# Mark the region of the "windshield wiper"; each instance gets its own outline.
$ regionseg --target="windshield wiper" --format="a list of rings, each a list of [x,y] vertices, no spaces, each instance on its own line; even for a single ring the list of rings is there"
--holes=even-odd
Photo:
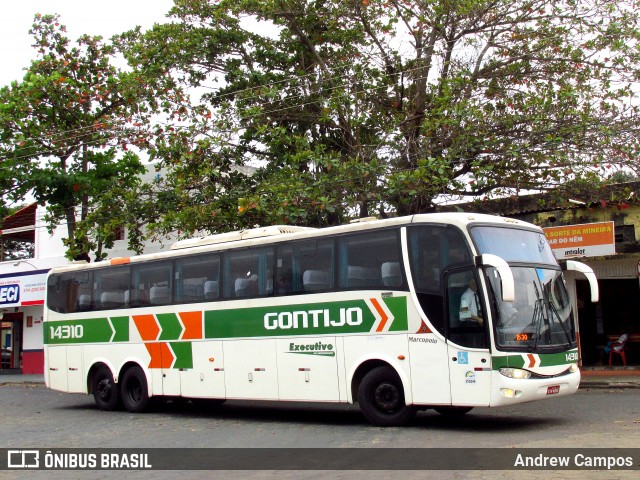
[[[529,346],[529,351],[532,352],[537,350],[539,339],[541,326],[544,315],[543,311],[544,307],[544,299],[540,297],[540,292],[538,286],[535,281],[533,283],[536,295],[536,299],[532,321],[534,325],[534,329],[535,333],[533,344]]]
[[[553,303],[550,300],[549,304],[553,313],[554,313],[567,339],[567,344],[570,346],[572,342],[571,339],[568,329],[566,328],[558,310]]]

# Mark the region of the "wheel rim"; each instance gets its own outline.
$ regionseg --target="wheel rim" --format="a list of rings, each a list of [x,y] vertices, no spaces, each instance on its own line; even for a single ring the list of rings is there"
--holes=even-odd
[[[112,393],[112,384],[108,378],[101,378],[97,384],[96,389],[98,396],[100,400],[106,401],[110,400]]]
[[[402,402],[402,397],[398,388],[393,383],[383,383],[378,385],[374,391],[373,399],[377,409],[383,412],[394,412],[399,408]]]
[[[142,398],[142,387],[140,382],[135,379],[131,379],[128,383],[127,388],[129,399],[134,403],[139,403]]]

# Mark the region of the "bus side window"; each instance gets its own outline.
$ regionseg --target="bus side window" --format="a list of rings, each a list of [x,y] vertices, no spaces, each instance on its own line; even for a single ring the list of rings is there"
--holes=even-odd
[[[77,300],[76,311],[89,311],[93,309],[93,277],[92,272],[85,272],[77,275]]]
[[[172,303],[172,265],[168,262],[151,262],[136,266],[136,271],[133,277],[132,293],[135,298],[131,298],[132,306],[151,306],[166,305]]]
[[[445,336],[445,315],[443,275],[450,266],[458,266],[471,265],[472,261],[469,249],[460,231],[454,228],[435,225],[422,225],[408,228],[410,264],[416,293],[421,306],[431,324],[441,333]]]
[[[448,338],[453,342],[462,346],[474,348],[486,348],[487,344],[484,321],[485,317],[477,280],[472,269],[447,274],[448,323]]]
[[[401,287],[405,284],[400,266],[400,245],[398,233],[394,230],[382,230],[346,236],[339,240],[339,284],[341,288],[376,289],[396,287]]]
[[[218,255],[199,255],[199,256],[181,259],[176,262],[176,303],[193,303],[217,298],[220,264]]]
[[[126,306],[125,297],[125,293],[129,290],[130,278],[130,270],[129,266],[121,266],[112,268],[96,270],[94,274],[94,283],[96,287],[95,294],[95,308],[103,310],[123,308]]]
[[[301,279],[299,273],[294,274],[294,267],[293,246],[289,244],[277,246],[275,273],[274,295],[286,295],[301,291]]]
[[[72,274],[60,274],[49,277],[47,288],[47,304],[50,309],[59,313],[71,313],[79,311],[79,286]]]
[[[223,281],[225,298],[246,298],[270,295],[273,291],[273,248],[267,247],[268,248],[250,249],[239,251],[229,252],[225,255],[224,264],[224,276]]]
[[[293,292],[314,291],[325,291],[334,288],[334,244],[333,240],[313,240],[311,241],[305,241],[295,244],[293,252],[294,256],[293,261],[292,276]]]

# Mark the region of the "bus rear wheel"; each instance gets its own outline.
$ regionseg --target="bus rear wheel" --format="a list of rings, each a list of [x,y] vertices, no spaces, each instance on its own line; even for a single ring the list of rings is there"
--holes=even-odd
[[[101,366],[94,372],[92,379],[92,385],[91,385],[95,403],[101,410],[110,411],[117,409],[120,402],[120,393],[118,388],[118,384],[116,384],[109,368],[105,366]]]
[[[415,408],[406,405],[403,388],[401,380],[393,368],[386,366],[375,368],[365,375],[358,389],[358,399],[362,413],[373,425],[384,426],[402,426],[412,419],[416,412]]]
[[[127,369],[122,378],[121,385],[122,402],[127,411],[134,413],[140,413],[146,410],[149,404],[149,400],[147,383],[145,375],[140,367],[135,366]]]

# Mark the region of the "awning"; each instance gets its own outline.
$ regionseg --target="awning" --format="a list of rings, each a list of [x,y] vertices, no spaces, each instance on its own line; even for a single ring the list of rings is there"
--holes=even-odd
[[[35,234],[36,214],[37,204],[34,203],[19,210],[13,214],[4,218],[2,224],[2,228],[0,231],[0,235],[5,239],[35,242]]]

